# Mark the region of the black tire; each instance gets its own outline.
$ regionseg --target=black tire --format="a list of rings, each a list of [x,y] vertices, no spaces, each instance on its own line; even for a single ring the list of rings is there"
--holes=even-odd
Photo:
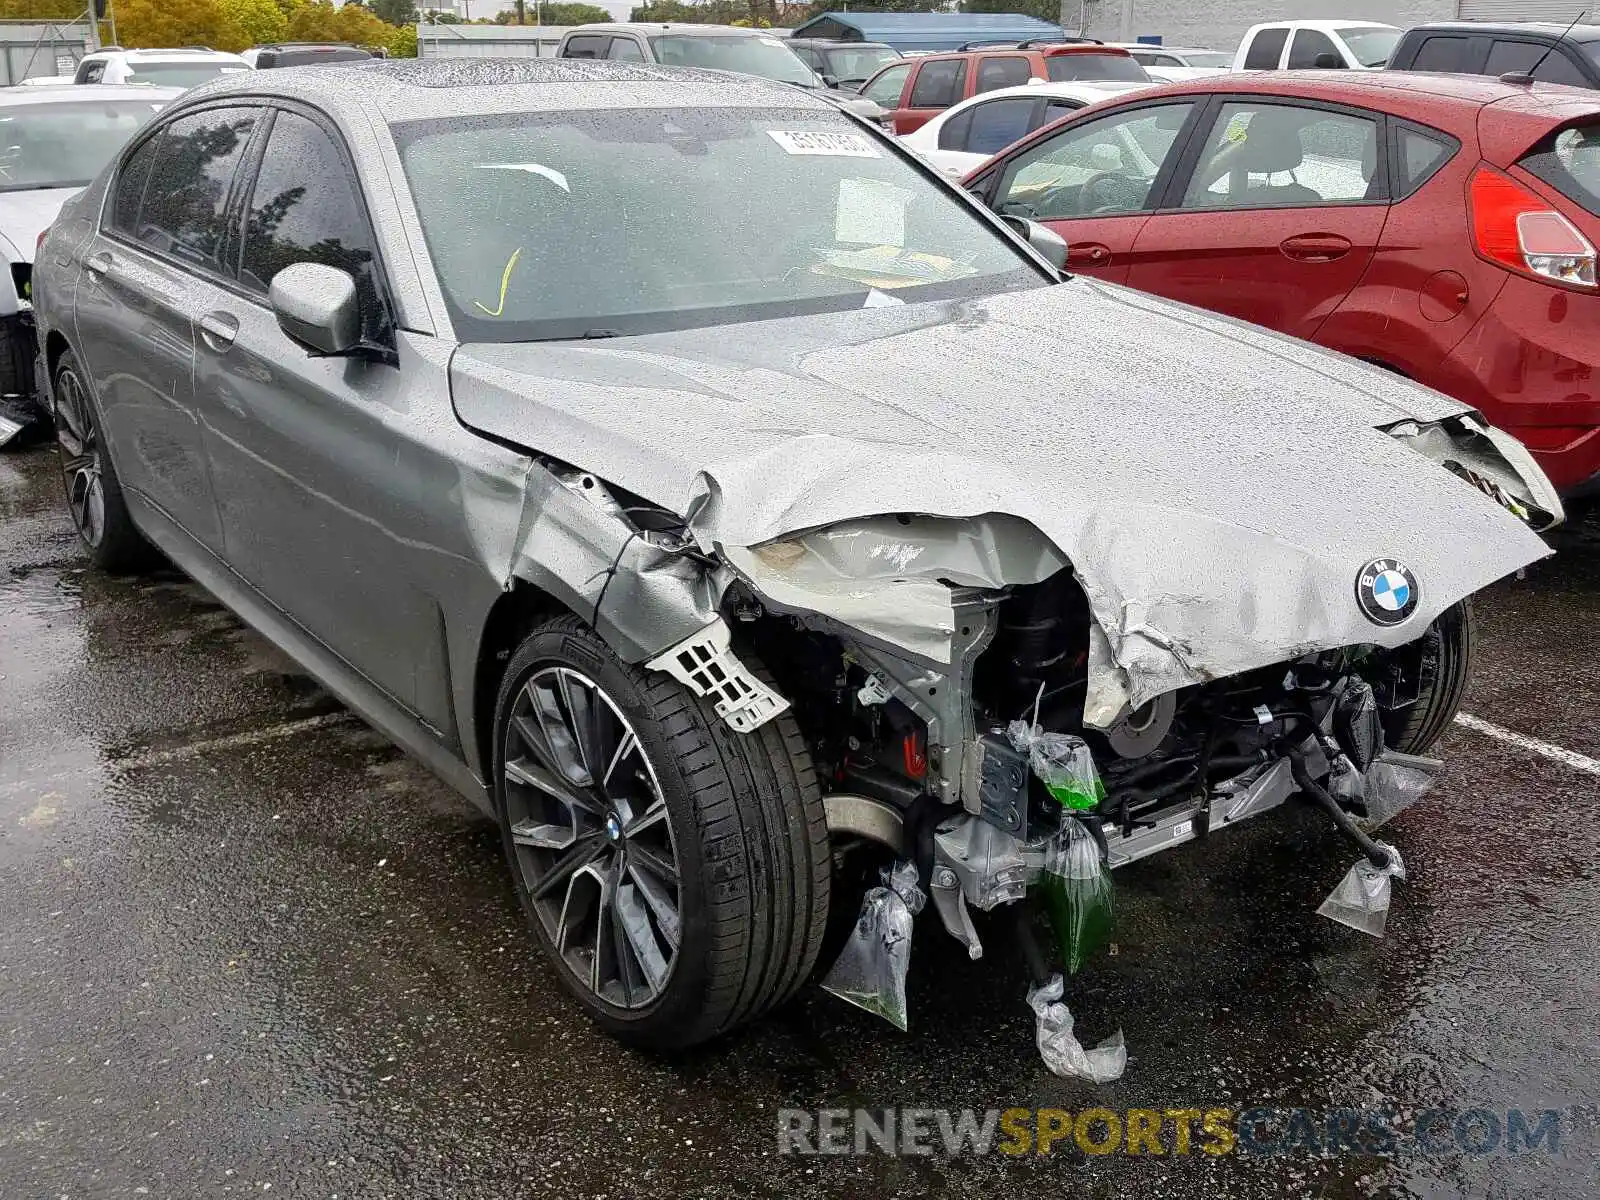
[[[521,904],[541,946],[568,990],[596,1022],[619,1039],[654,1049],[679,1049],[707,1041],[782,1004],[808,980],[820,951],[829,911],[830,856],[826,821],[816,774],[796,721],[787,711],[748,734],[735,733],[705,701],[665,674],[626,664],[581,620],[567,615],[534,630],[512,656],[498,695],[495,721],[494,788],[504,844]],[[631,726],[647,764],[632,771],[635,783],[654,784],[665,807],[677,873],[677,944],[659,991],[638,1004],[621,961],[624,930],[616,924],[610,952],[617,979],[597,992],[593,985],[601,971],[583,979],[575,951],[558,952],[555,930],[574,931],[565,921],[573,902],[573,879],[591,869],[588,861],[553,884],[567,889],[558,917],[551,923],[552,899],[535,900],[532,888],[558,874],[563,854],[577,854],[581,839],[570,850],[529,846],[527,830],[549,830],[528,811],[573,810],[527,782],[526,769],[545,760],[535,752],[510,760],[522,779],[508,779],[508,751],[534,746],[512,723],[518,713],[524,731],[538,689],[561,694],[564,711],[587,707],[603,712],[591,697],[576,705],[565,689],[568,677],[594,684],[610,709],[605,719]],[[609,816],[597,830],[605,855],[616,854],[619,885],[632,861],[635,834],[613,834]],[[605,925],[604,889],[594,904],[596,962]],[[603,783],[598,790],[580,789],[615,812],[624,806]],[[641,956],[632,955],[633,981],[642,993],[657,985],[640,976]],[[573,835],[591,816],[572,812]],[[562,743],[568,756],[577,753],[582,737]],[[570,788],[574,773],[559,781]]]
[[[69,512],[80,539],[94,565],[109,573],[120,574],[144,570],[159,561],[159,555],[134,525],[128,511],[103,433],[103,423],[91,390],[74,353],[65,351],[56,365],[54,380],[56,438],[60,454]]]
[[[1470,602],[1463,601],[1444,611],[1420,641],[1422,687],[1416,703],[1386,713],[1385,740],[1390,747],[1409,754],[1426,754],[1450,726],[1461,706],[1470,677],[1475,641],[1475,622]]]

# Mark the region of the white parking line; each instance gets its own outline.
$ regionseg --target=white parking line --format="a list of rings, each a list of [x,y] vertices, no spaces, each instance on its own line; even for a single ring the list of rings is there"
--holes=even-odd
[[[1465,728],[1521,748],[1591,775],[1600,776],[1600,761],[1541,740],[1529,737],[1501,727],[1474,715],[1465,712],[1456,714],[1455,722]]]

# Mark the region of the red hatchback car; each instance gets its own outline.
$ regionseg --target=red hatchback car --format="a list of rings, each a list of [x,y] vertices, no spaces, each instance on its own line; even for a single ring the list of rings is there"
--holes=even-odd
[[[1595,248],[1600,242],[1600,96],[1592,91],[1465,76],[1320,72],[1222,76],[1153,90],[1094,107],[1037,131],[976,170],[965,183],[996,211],[1041,220],[1069,242],[1068,268],[1230,315],[1383,365],[1457,398],[1521,439],[1565,495],[1600,490],[1600,305]]]

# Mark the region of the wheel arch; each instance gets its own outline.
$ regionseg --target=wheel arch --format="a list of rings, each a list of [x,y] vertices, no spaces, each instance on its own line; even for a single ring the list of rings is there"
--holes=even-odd
[[[63,356],[71,347],[66,337],[59,330],[51,329],[47,334],[44,347],[47,386],[52,386],[57,366]]]
[[[497,793],[491,776],[494,759],[493,744],[497,697],[507,667],[518,647],[532,630],[549,619],[572,611],[551,593],[522,578],[513,578],[510,587],[497,598],[484,621],[475,659],[472,694],[473,751],[491,797]]]

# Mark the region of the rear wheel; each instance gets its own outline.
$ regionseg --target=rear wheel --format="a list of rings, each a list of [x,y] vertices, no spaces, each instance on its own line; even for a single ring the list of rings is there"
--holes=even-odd
[[[769,1010],[793,994],[815,966],[828,914],[829,861],[826,823],[815,773],[794,719],[786,712],[749,734],[734,733],[706,703],[669,677],[624,663],[579,619],[565,616],[533,632],[509,663],[497,702],[495,784],[505,846],[526,916],[567,989],[599,1024],[618,1037],[659,1049],[695,1045]]]
[[[119,574],[144,568],[156,560],[155,551],[131,521],[106,445],[98,410],[88,390],[75,357],[69,350],[60,357],[54,380],[56,432],[69,511],[78,534],[95,566]]]
[[[1470,676],[1475,637],[1473,612],[1467,600],[1446,609],[1416,644],[1417,655],[1415,668],[1420,687],[1416,702],[1384,711],[1385,742],[1392,748],[1411,754],[1426,754],[1450,726],[1460,708]]]

